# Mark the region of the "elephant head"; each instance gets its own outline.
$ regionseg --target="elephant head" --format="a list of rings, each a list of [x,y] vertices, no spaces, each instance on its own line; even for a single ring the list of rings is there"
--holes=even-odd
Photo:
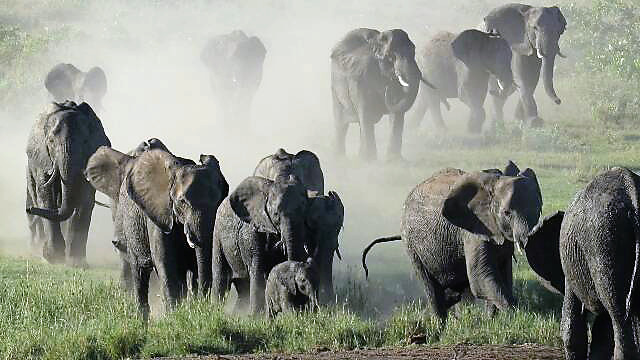
[[[528,237],[528,240],[524,248],[528,263],[542,284],[548,289],[553,292],[563,294],[565,280],[561,262],[559,246],[560,230],[564,215],[564,211],[557,211],[557,212],[544,218],[531,232]]]
[[[183,234],[175,234],[196,251],[199,289],[205,294],[210,287],[211,281],[211,251],[215,215],[218,207],[228,192],[228,185],[219,167],[217,159],[210,155],[201,155],[201,165],[184,165],[178,158],[165,151],[156,149],[145,152],[138,157],[126,176],[124,185],[128,195],[163,233],[172,233],[176,224],[180,224]]]
[[[558,7],[534,7],[523,5],[516,5],[512,4],[498,8],[485,17],[485,25],[488,31],[497,33],[509,43],[513,51],[520,55],[529,56],[537,55],[542,61],[542,79],[546,94],[557,104],[561,104],[561,100],[557,95],[554,88],[553,75],[556,55],[563,56],[559,48],[559,38],[565,32],[567,21]]]
[[[46,117],[44,132],[46,138],[39,151],[38,157],[47,164],[51,175],[45,186],[49,186],[59,180],[61,184],[61,208],[55,209],[29,208],[27,213],[44,217],[52,221],[59,222],[67,220],[83,200],[84,192],[82,187],[87,185],[83,172],[90,156],[101,146],[111,146],[110,142],[99,119],[87,103],[77,104],[69,101],[64,103],[53,103],[50,109],[41,116]]]
[[[416,98],[422,76],[415,59],[415,46],[405,31],[400,29],[395,29],[382,32],[369,40],[372,45],[373,53],[378,62],[382,76],[386,79],[385,92],[385,105],[390,113],[404,113],[411,107]]]
[[[332,278],[333,273],[332,268],[334,252],[341,260],[341,255],[339,249],[338,239],[339,233],[343,226],[344,220],[344,207],[338,194],[331,190],[327,196],[310,197],[311,203],[307,212],[307,217],[306,222],[309,229],[313,249],[310,251],[319,276],[320,296],[323,303],[335,300]]]
[[[230,205],[233,211],[242,221],[252,224],[256,230],[266,233],[279,234],[283,242],[288,260],[300,261],[305,259],[305,252],[304,247],[307,241],[307,227],[305,223],[305,216],[309,202],[306,188],[294,175],[287,179],[278,179],[274,181],[258,176],[245,178],[229,196]]]
[[[538,222],[542,206],[542,198],[538,182],[534,171],[528,168],[520,173],[515,164],[510,163],[503,175],[493,173],[481,172],[465,174],[453,187],[444,202],[442,212],[443,216],[453,224],[473,233],[484,236],[496,244],[502,244],[506,241],[514,242],[516,246],[523,247],[527,244],[527,236]],[[518,172],[515,176],[509,175]]]
[[[454,56],[465,64],[469,69],[483,72],[487,72],[496,77],[500,90],[500,95],[503,96],[510,93],[514,84],[512,71],[511,67],[512,53],[508,44],[505,40],[498,36],[476,30],[466,30],[461,33],[452,41],[451,45]]]
[[[74,65],[61,63],[55,66],[47,75],[45,79],[45,86],[57,102],[71,100],[81,102],[87,102],[98,111],[102,108],[102,99],[106,93],[107,89],[107,82],[105,72],[99,67],[94,67],[85,73],[76,68]]]
[[[291,175],[295,175],[308,189],[310,196],[320,195],[324,194],[324,178],[318,157],[312,151],[303,150],[294,155],[289,153],[280,147],[275,153],[264,158],[259,162],[254,172],[254,176],[261,176],[274,181],[278,178],[287,178]]]

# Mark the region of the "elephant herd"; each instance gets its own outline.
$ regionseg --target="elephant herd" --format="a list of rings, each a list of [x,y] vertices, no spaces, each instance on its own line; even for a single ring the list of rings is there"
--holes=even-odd
[[[58,64],[46,75],[45,86],[56,101],[37,118],[28,139],[27,193],[26,206],[32,244],[48,262],[85,266],[87,236],[97,189],[109,197],[114,230],[112,242],[120,257],[122,285],[134,296],[145,321],[149,318],[149,276],[156,271],[166,308],[172,309],[189,294],[224,299],[233,284],[237,293],[236,310],[275,316],[282,311],[332,302],[335,297],[332,280],[334,255],[340,257],[338,237],[344,223],[345,207],[336,191],[325,192],[325,179],[318,156],[306,149],[292,155],[282,148],[260,160],[254,170],[231,191],[215,155],[200,155],[198,162],[175,155],[158,139],[149,139],[127,153],[113,149],[96,112],[106,91],[106,76],[98,66],[85,73],[70,64]],[[440,170],[411,190],[403,206],[399,235],[375,240],[363,250],[362,261],[367,276],[366,256],[375,244],[401,240],[417,275],[424,285],[429,307],[444,323],[449,309],[469,293],[486,302],[490,311],[514,309],[512,260],[516,248],[521,250],[545,287],[563,295],[562,332],[567,359],[602,358],[638,358],[640,331],[640,220],[639,205],[640,177],[628,169],[614,168],[599,175],[578,194],[568,208],[541,219],[543,198],[535,171],[509,162],[505,168],[471,172],[450,168]],[[468,29],[458,34],[439,32],[417,53],[406,31],[398,29],[383,31],[361,28],[349,32],[331,51],[331,88],[338,154],[345,154],[347,125],[358,122],[361,129],[360,155],[367,160],[377,157],[374,128],[384,114],[390,116],[392,128],[388,157],[400,158],[405,114],[410,111],[417,124],[428,109],[437,127],[446,129],[439,106],[457,97],[470,108],[469,132],[481,132],[485,118],[483,104],[488,93],[494,102],[493,128],[502,122],[502,107],[507,97],[517,90],[520,95],[515,117],[530,126],[542,125],[533,95],[541,74],[546,93],[559,105],[553,84],[555,55],[562,56],[557,43],[567,24],[559,8],[510,4],[495,9],[484,18],[486,32]],[[200,56],[210,71],[212,85],[223,116],[242,122],[261,80],[266,50],[260,39],[236,31],[210,39]],[[589,337],[587,320],[594,318]]]

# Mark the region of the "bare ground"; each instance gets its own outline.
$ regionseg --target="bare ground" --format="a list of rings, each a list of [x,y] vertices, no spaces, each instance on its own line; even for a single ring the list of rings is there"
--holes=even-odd
[[[444,360],[483,360],[487,359],[520,360],[534,359],[538,360],[564,359],[563,354],[560,348],[530,344],[531,345],[465,345],[461,344],[449,346],[424,346],[401,348],[356,350],[352,351],[324,351],[320,350],[314,353],[300,354],[263,354],[241,355],[221,355],[198,357],[160,358],[155,360],[312,360],[319,359],[342,360],[352,359],[357,360],[370,360],[377,359],[394,360],[417,359]]]

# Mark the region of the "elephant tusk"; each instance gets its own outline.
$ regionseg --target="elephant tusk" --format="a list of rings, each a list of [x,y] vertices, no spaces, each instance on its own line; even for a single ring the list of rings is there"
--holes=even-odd
[[[190,233],[186,228],[185,226],[184,234],[185,232],[187,242],[190,247],[196,249],[194,248],[199,247],[193,240]]]
[[[498,80],[498,85],[501,91],[504,91],[504,86],[502,82],[503,81]]]
[[[420,79],[424,84],[433,89],[437,89],[434,85],[429,82],[423,77],[420,78]]]
[[[523,252],[522,248],[519,241],[515,241],[516,248],[518,252],[520,255],[524,255]]]
[[[336,248],[335,253],[336,251],[336,254],[340,261],[341,260],[342,262],[342,256],[340,252],[339,248]]]
[[[43,187],[47,187],[51,185],[58,177],[58,170],[56,166],[54,166],[51,174],[49,178],[43,185]]]
[[[541,51],[542,50],[538,48],[537,50],[537,54],[538,58],[543,59],[544,55],[545,54]]]
[[[408,83],[404,80],[400,74],[397,74],[397,77],[400,84],[404,87],[409,87],[409,83]]]

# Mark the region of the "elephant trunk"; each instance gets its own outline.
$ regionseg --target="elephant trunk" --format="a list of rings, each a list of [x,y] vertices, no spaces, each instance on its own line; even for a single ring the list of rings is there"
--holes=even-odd
[[[213,221],[207,221],[205,220],[214,218],[203,214],[195,217],[199,218],[196,231],[186,230],[190,226],[185,226],[185,233],[198,234],[194,236],[187,235],[187,239],[191,238],[192,240],[188,242],[189,246],[195,249],[198,278],[198,294],[204,296],[208,295],[212,285],[212,252],[213,230]]]
[[[542,62],[542,73],[543,83],[545,91],[550,98],[557,104],[561,104],[561,99],[557,95],[554,88],[554,84],[553,79],[555,59],[555,55],[548,55],[543,57]]]
[[[414,102],[418,92],[422,75],[414,59],[399,58],[394,65],[395,76],[396,78],[391,85],[388,85],[385,90],[384,101],[389,113],[404,113],[410,109]]]
[[[321,255],[318,261],[319,289],[319,299],[322,304],[327,304],[331,303],[335,301],[335,296],[333,284],[332,272],[333,258],[333,249],[329,252]]]
[[[281,226],[281,236],[285,244],[287,260],[292,261],[304,261],[306,257],[305,254],[304,243],[306,240],[306,235],[304,229],[305,228],[304,223],[300,224],[293,223],[291,220],[285,220]]]

